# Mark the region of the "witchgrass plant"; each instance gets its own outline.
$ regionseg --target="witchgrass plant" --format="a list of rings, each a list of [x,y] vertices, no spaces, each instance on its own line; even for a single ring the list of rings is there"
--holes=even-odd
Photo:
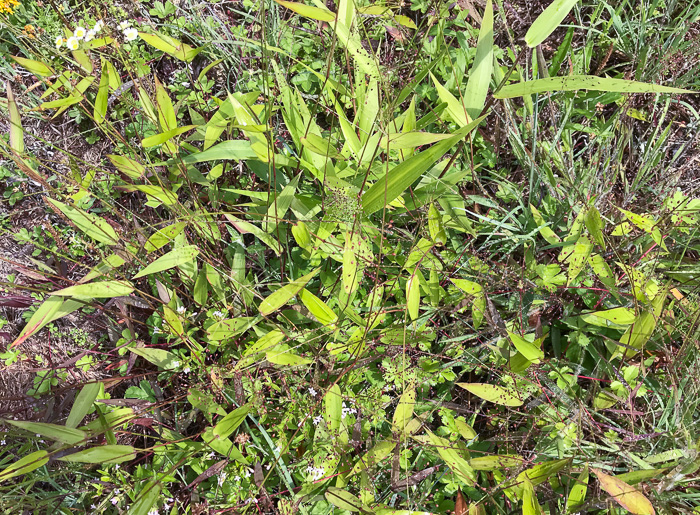
[[[106,37],[80,43],[74,52],[12,43],[6,55],[34,81],[6,85],[5,111],[9,137],[0,141],[3,162],[27,194],[20,205],[44,210],[51,223],[36,231],[33,261],[2,256],[34,282],[4,278],[3,306],[25,311],[1,357],[10,376],[31,361],[37,380],[4,399],[0,456],[0,497],[3,509],[59,513],[351,512],[378,513],[692,513],[698,498],[697,266],[699,201],[683,185],[682,159],[694,151],[677,119],[694,98],[675,81],[689,76],[659,77],[644,61],[611,61],[601,41],[634,56],[652,37],[665,52],[686,52],[681,32],[668,26],[672,12],[693,23],[697,11],[679,3],[634,8],[554,2],[516,39],[507,25],[506,5],[382,7],[342,1],[335,5],[251,1],[231,12],[225,5],[158,5],[133,40],[118,23],[145,11],[118,13],[101,4],[74,6],[68,24],[104,17]],[[97,321],[103,338],[82,355],[51,360],[49,334],[70,321]],[[99,152],[52,144],[51,119],[80,120],[74,130],[99,136]],[[569,27],[545,54],[543,45],[565,19]],[[496,46],[497,34],[508,35],[509,49]],[[251,29],[232,27],[226,15]],[[239,69],[260,60],[249,75]]]

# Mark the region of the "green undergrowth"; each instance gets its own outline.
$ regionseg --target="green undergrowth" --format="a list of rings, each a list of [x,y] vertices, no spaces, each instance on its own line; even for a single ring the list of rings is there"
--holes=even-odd
[[[698,429],[699,213],[696,161],[697,21],[700,7],[682,2],[556,2],[539,6],[525,30],[515,29],[507,5],[413,2],[409,5],[245,0],[239,3],[144,2],[124,9],[96,2],[65,2],[60,10],[27,1],[0,15],[6,96],[1,105],[9,135],[0,139],[0,179],[5,182],[2,236],[27,249],[32,282],[7,275],[0,303],[21,313],[20,322],[0,319],[10,338],[0,355],[7,379],[24,363],[36,376],[20,401],[0,414],[0,506],[8,513],[153,513],[413,514],[697,513],[700,433]],[[59,367],[49,356],[27,354],[51,335],[69,336],[80,353]],[[65,145],[51,128],[60,122],[72,128],[78,145]],[[17,221],[25,208],[45,212],[49,222]]]

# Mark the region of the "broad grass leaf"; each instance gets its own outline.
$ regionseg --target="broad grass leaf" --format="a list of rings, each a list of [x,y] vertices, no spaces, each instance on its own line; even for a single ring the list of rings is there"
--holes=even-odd
[[[34,74],[41,77],[47,77],[53,75],[54,71],[48,66],[42,62],[21,57],[17,56],[9,56],[21,66],[29,71]]]
[[[101,383],[97,382],[85,384],[76,397],[70,412],[65,423],[66,427],[71,428],[76,428],[82,421],[90,410],[101,389]]]
[[[552,245],[555,245],[561,242],[561,238],[548,226],[547,227],[546,222],[541,214],[536,207],[530,204],[530,209],[532,213],[534,219],[540,229],[540,233],[546,241]]]
[[[469,424],[457,418],[454,421],[458,431],[465,440],[470,441],[478,436],[476,432]]]
[[[527,478],[534,485],[541,484],[553,475],[570,465],[571,459],[553,460],[536,465],[520,473],[515,480],[515,490],[519,490],[519,485]]]
[[[427,145],[450,138],[450,134],[433,133],[413,131],[399,133],[386,136],[380,140],[380,146],[385,149],[392,150],[412,149],[419,146]]]
[[[0,472],[0,482],[28,473],[44,465],[49,462],[48,452],[44,450],[39,450],[24,457],[11,464],[1,471]]]
[[[244,140],[230,140],[219,143],[204,151],[190,154],[186,156],[180,156],[176,159],[168,161],[167,164],[174,164],[179,163],[188,164],[192,164],[217,160],[231,160],[238,161],[250,159],[254,159],[258,156],[251,147],[250,141]]]
[[[80,209],[46,197],[46,201],[61,212],[75,224],[77,228],[96,241],[110,245],[115,245],[119,243],[119,238],[112,226],[103,219],[97,216]]]
[[[336,20],[336,14],[327,9],[323,9],[301,3],[282,0],[274,0],[279,4],[305,17],[320,21],[331,22]]]
[[[184,133],[196,127],[195,125],[189,125],[181,127],[176,127],[172,129],[166,131],[143,139],[141,144],[143,148],[148,148],[163,144],[167,142],[174,137]]]
[[[417,273],[418,273],[417,268],[407,281],[406,286],[406,293],[407,309],[410,319],[414,320],[418,318],[420,305],[420,285]]]
[[[106,464],[121,463],[126,461],[130,461],[136,458],[136,452],[135,448],[129,445],[120,445],[106,445],[89,448],[81,451],[58,458],[62,461],[93,464]]]
[[[498,92],[494,94],[495,98],[501,99],[512,98],[547,92],[585,90],[624,93],[698,93],[689,90],[620,79],[599,77],[590,75],[567,75],[522,82],[505,86]]]
[[[56,296],[51,296],[42,303],[25,325],[17,339],[12,343],[11,348],[20,344],[51,322],[69,314],[84,306],[84,303]]]
[[[470,119],[476,119],[481,113],[484,107],[492,75],[494,59],[493,58],[493,42],[494,38],[493,31],[493,8],[491,0],[487,0],[476,47],[476,54],[472,66],[470,70],[469,77],[464,95],[464,101],[466,112]]]
[[[353,58],[357,67],[365,74],[369,76],[371,80],[380,80],[382,76],[381,70],[375,57],[368,52],[364,47],[357,31],[352,31],[343,24],[331,24],[331,27],[335,32],[340,42],[347,50]]]
[[[88,298],[111,298],[129,295],[134,291],[134,287],[130,282],[113,280],[111,281],[102,281],[84,284],[79,284],[52,292],[52,295],[57,296]]]
[[[134,353],[142,357],[151,363],[165,370],[176,368],[174,363],[178,361],[177,355],[163,349],[140,347],[130,347],[129,350]]]
[[[544,353],[540,347],[541,340],[537,340],[534,342],[530,342],[518,334],[508,332],[508,335],[515,347],[530,363],[537,364],[544,358]]]
[[[3,423],[9,424],[25,430],[61,443],[72,445],[76,445],[87,440],[88,434],[83,431],[73,428],[55,424],[14,420],[4,419]]]
[[[587,492],[589,479],[589,472],[588,466],[587,462],[576,480],[575,479],[570,489],[566,504],[566,513],[577,513],[579,505],[582,505],[585,500]]]
[[[187,227],[187,222],[176,222],[176,223],[157,229],[148,239],[144,245],[144,249],[149,253],[159,249],[171,242],[177,236]]]
[[[291,282],[275,291],[263,300],[258,307],[259,312],[264,316],[270,315],[284,305],[306,286],[306,284],[319,272],[319,268]]]
[[[240,317],[233,319],[227,319],[216,322],[207,328],[207,337],[213,341],[220,341],[231,338],[241,333],[255,325],[257,318],[255,317]]]
[[[266,353],[266,360],[273,364],[283,366],[299,366],[311,363],[313,360],[303,357],[292,352],[290,348],[286,345],[279,345]]]
[[[326,500],[338,508],[345,511],[356,512],[365,511],[360,499],[352,494],[340,488],[334,487],[329,487],[324,494]]]
[[[457,385],[465,389],[480,398],[493,403],[505,406],[515,407],[523,405],[523,401],[519,399],[515,392],[497,385],[481,383],[457,383]]]
[[[595,206],[591,206],[587,211],[585,215],[585,224],[593,240],[605,251],[606,246],[602,230],[603,230],[604,225],[599,212]]]
[[[378,443],[371,449],[364,454],[356,463],[348,475],[348,477],[369,469],[375,466],[385,458],[391,454],[397,444],[396,442],[388,441],[383,441]]]
[[[643,494],[633,487],[618,478],[611,476],[597,469],[591,469],[598,479],[601,487],[604,490],[622,507],[634,515],[654,515],[655,511],[650,501]]]
[[[215,451],[223,456],[227,457],[229,459],[233,459],[243,464],[248,464],[248,461],[230,439],[226,438],[221,438],[213,433],[213,427],[207,427],[202,435],[202,441]]]
[[[532,24],[528,30],[524,38],[527,45],[532,48],[543,42],[560,24],[579,0],[554,0],[538,17]]]
[[[279,194],[274,197],[269,205],[265,220],[263,224],[263,230],[269,233],[273,232],[278,225],[283,221],[286,214],[295,197],[297,186],[302,173],[299,173],[287,184]]]
[[[589,258],[589,264],[596,275],[605,286],[610,289],[614,296],[616,295],[615,291],[617,290],[616,280],[610,267],[601,254],[592,254]]]
[[[430,75],[432,79],[440,100],[447,104],[446,110],[452,121],[462,128],[469,124],[470,120],[469,116],[466,113],[466,108],[448,89],[441,85],[439,81],[431,73]]]
[[[193,261],[199,254],[199,249],[194,244],[189,246],[179,247],[171,251],[160,257],[151,263],[133,277],[134,280],[144,276],[164,271]]]
[[[450,138],[437,143],[428,149],[405,160],[390,170],[384,178],[380,179],[367,190],[362,197],[363,211],[368,215],[378,211],[398,197],[426,171],[456,144],[478,126],[484,117],[481,117],[455,132]]]
[[[413,414],[416,401],[416,391],[414,387],[409,387],[402,394],[394,413],[392,423],[395,428],[404,433],[409,422],[413,418]]]
[[[157,49],[162,51],[175,58],[189,63],[202,49],[195,49],[188,45],[173,38],[157,32],[154,34],[150,34],[143,32],[139,32],[140,38],[150,45]]]
[[[428,216],[428,223],[431,239],[435,244],[444,245],[447,243],[447,237],[442,218],[442,213],[436,208],[434,203],[431,202],[429,207]]]
[[[132,179],[138,179],[142,177],[146,169],[142,164],[126,156],[114,155],[107,155],[108,158],[117,169]]]
[[[567,259],[568,266],[567,275],[567,285],[571,283],[580,273],[588,262],[589,257],[593,248],[593,245],[588,237],[584,235],[581,235],[574,245],[572,254]]]
[[[139,191],[145,194],[149,197],[149,201],[163,204],[167,206],[172,206],[176,204],[178,200],[177,194],[172,191],[163,188],[163,187],[152,185],[121,185],[116,188],[118,189],[131,192],[135,191]]]
[[[94,114],[95,123],[99,125],[103,123],[107,112],[109,95],[109,69],[106,64],[106,61],[103,61],[99,85],[97,94],[95,98],[94,111],[93,116]]]
[[[342,400],[343,400],[340,388],[338,384],[334,384],[326,393],[323,400],[327,424],[329,429],[336,431],[340,429],[342,421]]]
[[[447,440],[436,435],[429,431],[426,431],[431,444],[435,446],[440,456],[456,476],[469,485],[474,484],[477,478],[476,473],[469,464],[454,447],[454,444]]]
[[[282,246],[279,241],[252,223],[239,219],[227,213],[223,214],[234,227],[242,234],[247,233],[251,233],[272,249],[278,256],[282,254]]]
[[[15,100],[10,81],[6,81],[6,91],[9,115],[10,127],[10,136],[9,134],[10,147],[19,154],[24,153],[24,146],[23,129],[17,104]]]
[[[636,318],[635,310],[633,308],[619,307],[611,309],[589,313],[580,315],[581,319],[588,324],[594,325],[600,327],[606,327],[627,326],[633,324]]]
[[[227,415],[216,424],[213,429],[213,435],[217,436],[222,439],[226,438],[234,432],[243,422],[252,408],[251,404],[246,404],[236,409]]]
[[[147,515],[152,512],[152,509],[160,497],[161,497],[162,483],[155,481],[149,481],[141,490],[136,500],[128,509],[129,515]]]
[[[306,307],[319,322],[325,326],[329,326],[335,323],[338,319],[337,314],[321,299],[312,293],[305,289],[303,289],[298,293],[299,298]]]
[[[482,456],[470,459],[469,462],[470,466],[475,470],[480,471],[490,471],[521,467],[525,461],[522,457],[515,455],[493,455],[491,456]]]
[[[343,253],[342,276],[342,283],[344,291],[348,295],[352,294],[357,288],[361,279],[360,274],[361,267],[358,263],[359,259],[359,248],[361,235],[355,232],[348,230],[345,234],[345,241]]]
[[[522,492],[521,494],[523,503],[522,506],[522,515],[544,515],[537,501],[537,497],[532,482],[526,477],[522,480],[521,488]]]

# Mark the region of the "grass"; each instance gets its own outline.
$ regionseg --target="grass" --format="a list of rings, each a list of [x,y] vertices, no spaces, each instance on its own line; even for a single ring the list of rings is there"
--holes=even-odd
[[[241,2],[145,2],[120,6],[95,1],[40,4],[28,0],[0,15],[0,74],[7,85],[2,103],[0,247],[0,505],[4,513],[377,513],[517,513],[698,513],[698,310],[697,79],[698,5],[682,1],[571,3],[558,17],[542,3],[450,4],[417,0],[401,5]],[[104,21],[91,40],[69,41],[77,27],[91,28]],[[524,89],[544,78],[550,82],[532,94]]]

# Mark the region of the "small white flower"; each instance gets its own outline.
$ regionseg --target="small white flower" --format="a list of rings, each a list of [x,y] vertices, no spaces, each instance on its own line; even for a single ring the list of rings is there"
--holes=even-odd
[[[115,464],[115,468],[116,470],[120,469],[120,465],[119,464]],[[121,491],[117,489],[116,491],[115,489],[115,493],[119,493]]]
[[[156,334],[161,333],[161,329],[159,327],[155,326],[153,328],[153,334]]]
[[[189,374],[191,371],[190,367],[188,366],[187,366],[183,369],[183,373],[185,374]]]
[[[41,434],[37,433],[36,436],[37,437],[41,437]]]
[[[215,452],[211,451],[213,452],[211,452],[207,455],[207,459],[214,459],[216,455]]]
[[[59,36],[55,38],[55,46],[58,50],[63,45],[64,41],[64,39],[60,36]]]
[[[121,24],[118,25],[118,29],[123,31],[124,30],[130,27],[131,23],[129,22],[131,21],[125,20],[119,23]]]
[[[6,441],[7,440],[3,439],[0,441],[0,445],[4,446],[5,444],[6,446]]]
[[[251,474],[250,470],[246,468],[244,471],[244,477],[249,478]]]
[[[190,82],[183,82],[181,85],[186,88],[189,88],[191,86]]]
[[[103,29],[104,25],[104,23],[102,20],[98,20],[95,24],[93,30],[96,32],[98,32]]]
[[[187,311],[186,310],[185,306],[179,306],[176,311],[177,311],[178,314],[183,314]]]
[[[90,507],[90,509],[95,510],[97,509],[97,506],[94,504],[93,503]]]
[[[269,462],[267,465],[266,463],[265,469],[269,471],[271,467],[271,465]]]
[[[221,311],[214,311],[212,314],[213,317],[220,320],[224,318],[225,318],[225,313],[224,313]]]
[[[155,508],[148,512],[148,515],[159,515],[159,510]]]
[[[66,46],[71,50],[77,50],[79,47],[79,43],[78,39],[74,37],[69,37],[66,42]]]
[[[313,424],[316,426],[323,421],[323,416],[321,415],[318,416],[313,418]]]
[[[180,364],[181,363],[177,360],[176,360],[172,362],[172,367],[175,368],[179,368]]]
[[[74,32],[73,36],[77,39],[80,40],[84,38],[86,34],[86,29],[83,27],[77,27]]]
[[[241,480],[240,476],[237,475],[233,477],[234,481],[238,482],[242,481]]]
[[[96,32],[94,29],[90,29],[92,30],[88,30],[84,38],[85,41],[88,42],[94,39]]]
[[[111,502],[113,505],[117,505],[119,501],[117,497],[113,497],[111,500]]]
[[[227,473],[225,472],[223,472],[219,475],[218,480],[218,485],[221,487],[225,481],[227,477]]]
[[[312,387],[311,386],[308,390],[309,394],[314,397],[317,395],[317,391]]]
[[[120,492],[120,490],[119,489],[115,489],[113,492],[114,495],[118,495]]]
[[[129,27],[123,31],[126,40],[128,41],[132,41],[138,38],[138,32],[135,28],[131,27]]]

